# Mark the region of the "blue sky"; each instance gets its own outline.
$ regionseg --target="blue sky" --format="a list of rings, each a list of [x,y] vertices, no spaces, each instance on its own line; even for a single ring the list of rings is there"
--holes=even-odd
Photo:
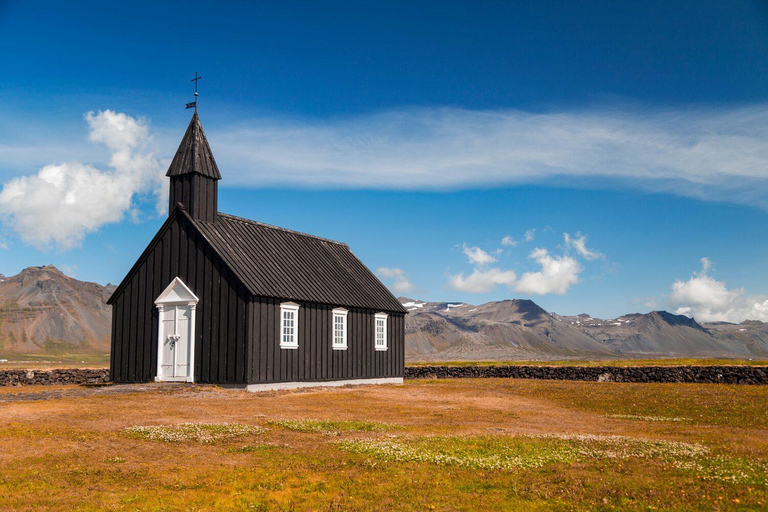
[[[2,220],[0,272],[10,275],[29,265],[52,263],[79,278],[103,283],[119,281],[162,222],[162,175],[190,119],[183,103],[193,100],[189,78],[200,71],[200,114],[222,174],[220,208],[227,212],[344,241],[396,291],[424,300],[482,301],[529,297],[547,309],[566,314],[586,312],[603,317],[659,308],[686,313],[705,320],[768,319],[768,195],[768,7],[762,2],[459,2],[217,3],[215,8],[193,2],[70,5],[0,1],[0,216]]]

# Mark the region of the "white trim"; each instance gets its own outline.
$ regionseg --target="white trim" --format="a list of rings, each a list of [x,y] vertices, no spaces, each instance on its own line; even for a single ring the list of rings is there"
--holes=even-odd
[[[285,302],[280,304],[279,341],[281,349],[299,349],[299,344],[298,336],[299,330],[299,304],[291,302]],[[285,319],[284,314],[286,312],[293,312],[293,334],[292,332],[293,342],[285,342],[283,341],[285,325],[284,324]]]
[[[332,347],[333,350],[347,350],[348,346],[348,323],[347,318],[348,314],[348,310],[341,308],[337,308],[332,311],[331,333]],[[342,326],[342,344],[340,345],[336,344],[336,334],[335,330],[336,324],[336,317],[340,317],[343,319]]]
[[[380,312],[375,314],[374,327],[374,347],[376,351],[388,351],[388,314]],[[383,345],[379,345],[377,342],[377,326],[378,320],[383,320]]]
[[[227,388],[241,389],[250,392],[259,392],[285,390],[313,387],[338,387],[350,385],[371,385],[394,384],[403,384],[403,377],[395,377],[393,378],[383,378],[357,379],[330,381],[289,382],[241,385],[221,386]]]
[[[198,303],[199,299],[183,281],[179,277],[175,277],[172,281],[165,289],[155,301],[155,305],[166,304],[172,304],[176,305],[181,304],[185,304],[189,305]],[[185,294],[176,294],[176,297],[172,297],[171,293],[180,287]]]
[[[158,312],[158,341],[157,364],[155,381],[173,381],[194,382],[195,361],[196,307],[199,299],[180,278],[176,276],[155,301]],[[172,307],[181,306],[188,306],[190,310],[189,329],[189,359],[188,376],[184,378],[170,378],[162,376],[163,352],[164,339],[163,334],[163,314],[168,306]],[[174,320],[178,325],[178,314]],[[182,293],[177,293],[180,287]]]

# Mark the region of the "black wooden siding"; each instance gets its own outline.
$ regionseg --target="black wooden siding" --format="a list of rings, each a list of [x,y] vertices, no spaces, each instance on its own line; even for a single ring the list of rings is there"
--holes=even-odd
[[[222,383],[246,383],[246,357],[247,307],[251,296],[214,253],[210,247],[181,216],[172,215],[137,263],[110,301],[113,305],[112,352],[110,369],[113,380],[117,382],[138,382],[154,380],[157,368],[158,313],[154,301],[177,275],[201,299],[196,308],[195,343],[195,380],[199,382]]]
[[[387,327],[388,347],[387,351],[376,351],[374,340],[374,316],[379,311],[350,308],[347,319],[347,350],[332,350],[332,311],[335,307],[315,303],[299,302],[298,349],[280,349],[280,300],[267,298],[256,298],[250,303],[248,323],[250,327],[249,372],[249,382],[258,383],[338,380],[395,377],[402,377],[404,370],[404,314],[389,314]]]
[[[190,216],[196,219],[208,222],[214,222],[217,214],[217,192],[218,184],[217,180],[205,177],[195,173],[190,173],[178,176],[173,176],[170,181],[169,213],[180,203],[183,204]]]
[[[113,306],[111,374],[115,382],[142,382],[154,380],[157,368],[158,313],[154,301],[177,275],[200,299],[196,309],[195,342],[195,382],[231,384],[402,377],[404,370],[404,314],[390,312],[388,318],[388,351],[376,351],[374,344],[374,316],[379,310],[348,307],[348,350],[332,350],[332,310],[338,306],[299,301],[299,349],[281,349],[279,345],[280,312],[279,305],[284,299],[253,297],[220,258],[212,246],[198,233],[194,223],[182,209],[173,213],[110,300]]]

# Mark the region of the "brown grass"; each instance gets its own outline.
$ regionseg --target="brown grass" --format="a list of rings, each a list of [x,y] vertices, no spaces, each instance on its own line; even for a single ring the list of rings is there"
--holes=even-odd
[[[117,393],[105,388],[84,396],[66,396],[73,388],[31,387],[1,390],[0,396],[0,508],[23,509],[135,510],[140,509],[187,510],[364,510],[657,509],[699,510],[765,507],[768,452],[768,387],[679,384],[639,384],[481,379],[412,381],[400,386],[360,387],[252,394],[209,387],[173,388],[154,385],[144,392]],[[213,443],[153,440],[129,434],[128,427],[183,424],[216,424],[206,428],[238,433]],[[649,440],[661,441],[660,446],[694,445],[707,452],[701,456],[666,454],[606,457],[605,453],[630,451]],[[63,394],[61,398],[32,401],[9,400],[47,390]],[[492,463],[499,455],[512,454],[514,463],[497,469]],[[680,421],[646,421],[612,416],[684,418]],[[597,436],[598,446],[571,437],[575,434]],[[268,429],[236,429],[235,424]],[[749,477],[731,479],[739,471]],[[385,452],[393,446],[400,452]]]

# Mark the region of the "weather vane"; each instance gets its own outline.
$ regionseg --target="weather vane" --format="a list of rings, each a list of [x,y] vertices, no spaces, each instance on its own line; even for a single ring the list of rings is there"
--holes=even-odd
[[[203,77],[199,76],[197,70],[195,73],[195,78],[190,80],[195,83],[195,93],[194,91],[195,101],[193,102],[187,103],[185,109],[193,108],[195,109],[195,114],[197,111],[198,87],[198,81]]]

